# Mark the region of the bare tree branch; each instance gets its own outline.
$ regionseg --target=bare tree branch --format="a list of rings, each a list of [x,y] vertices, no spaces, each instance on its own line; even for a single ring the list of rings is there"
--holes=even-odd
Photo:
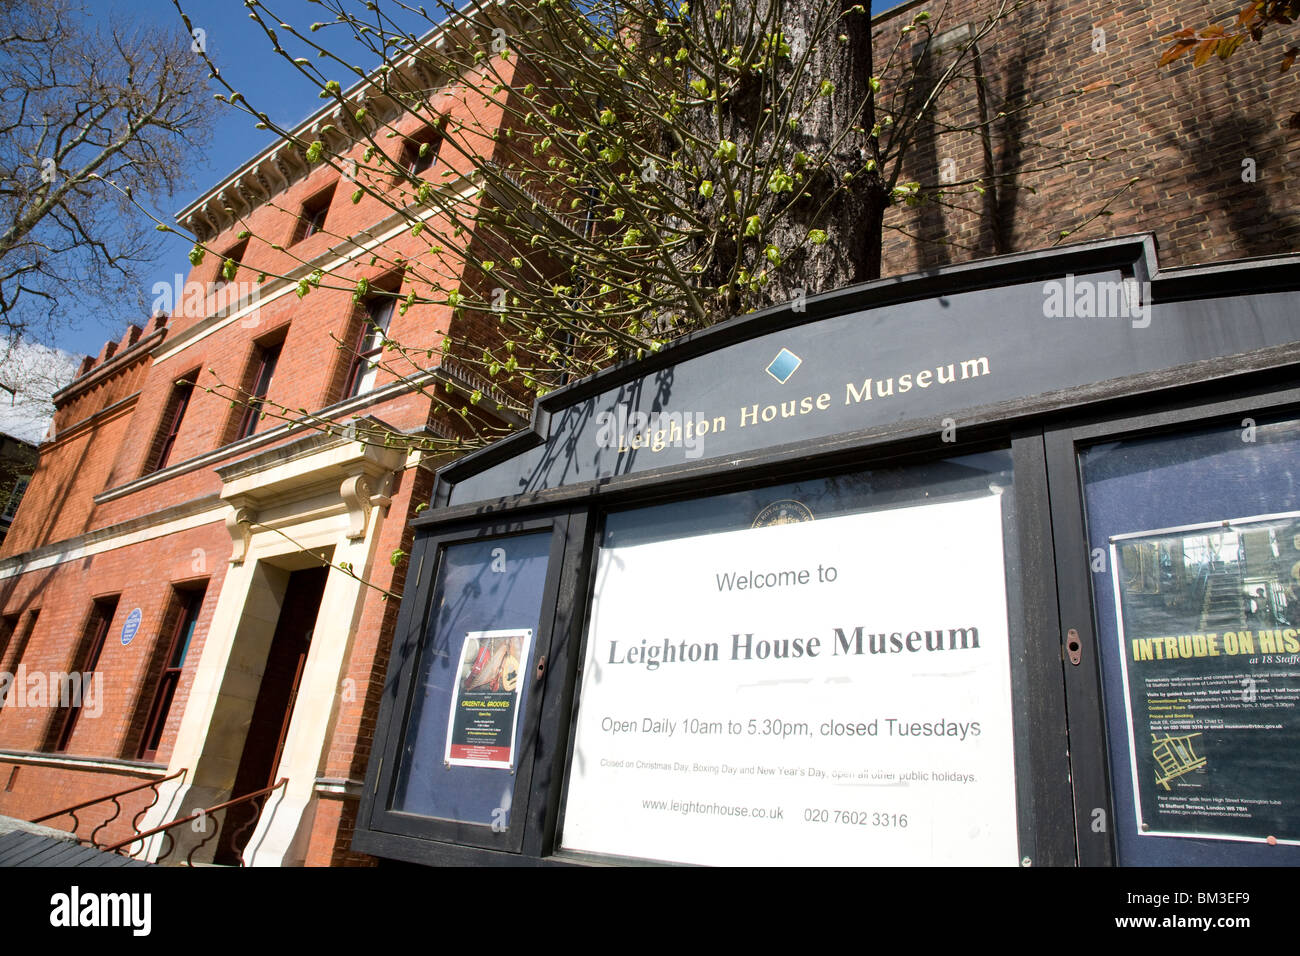
[[[181,184],[191,150],[205,139],[213,111],[205,88],[207,68],[184,34],[117,24],[108,32],[93,33],[83,26],[89,19],[68,0],[0,0],[0,72],[4,85],[0,97],[0,235],[0,321],[11,336],[39,318],[52,321],[76,302],[142,301],[140,266],[155,258],[158,238],[130,200],[163,201]]]

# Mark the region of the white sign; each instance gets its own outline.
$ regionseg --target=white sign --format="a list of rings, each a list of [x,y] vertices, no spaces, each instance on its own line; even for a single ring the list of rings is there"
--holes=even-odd
[[[1017,864],[1018,852],[1009,651],[1000,495],[601,550],[562,835],[565,849],[664,861],[729,865],[816,864]]]

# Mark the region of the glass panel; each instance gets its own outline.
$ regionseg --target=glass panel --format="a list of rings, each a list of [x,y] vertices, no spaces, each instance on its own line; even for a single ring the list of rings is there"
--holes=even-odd
[[[369,306],[362,335],[352,373],[353,385],[351,395],[361,395],[373,391],[378,374],[378,363],[382,360],[383,345],[396,303],[391,298],[372,302]]]
[[[1102,444],[1084,450],[1080,455],[1094,577],[1094,594],[1120,863],[1141,865],[1297,863],[1300,820],[1294,796],[1300,784],[1300,664],[1300,421],[1247,421],[1242,425]]]
[[[606,519],[603,546],[612,548],[748,528],[802,520],[809,514],[820,519],[987,491],[993,486],[1003,488],[1011,484],[1010,452],[989,452],[910,468],[884,469],[811,479],[722,495],[685,500],[610,514]]]
[[[513,771],[524,749],[518,735],[530,692],[532,663],[551,544],[550,530],[509,537],[454,544],[444,548],[419,663],[393,809],[435,818],[502,827],[509,825],[515,777]]]
[[[1006,582],[1017,579],[1010,452],[994,452],[923,465],[827,477],[610,514],[596,564],[595,587],[561,841],[565,849],[636,858],[710,864],[833,863],[1019,863],[1017,796],[1014,760],[1010,617],[1022,613]]]
[[[195,592],[188,600],[185,618],[183,622],[180,636],[167,667],[178,669],[182,667],[195,630],[204,592]]]

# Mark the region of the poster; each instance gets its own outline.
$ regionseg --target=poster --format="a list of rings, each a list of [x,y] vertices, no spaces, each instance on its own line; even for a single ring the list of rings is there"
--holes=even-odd
[[[510,769],[514,766],[522,662],[527,661],[531,629],[468,632],[463,642],[450,711],[444,760],[447,765],[503,768]]]
[[[1286,843],[1300,842],[1300,711],[1300,513],[1243,518],[1112,538],[1112,582],[1116,598],[1137,828],[1141,835]]]
[[[788,506],[785,520],[736,531],[600,549],[561,838],[564,849],[640,859],[722,865],[823,864],[1018,864],[1010,673],[1001,497],[983,496],[825,519]]]

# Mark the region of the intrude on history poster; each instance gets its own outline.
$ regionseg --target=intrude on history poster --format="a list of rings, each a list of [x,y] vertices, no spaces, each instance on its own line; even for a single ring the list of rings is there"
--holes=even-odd
[[[977,497],[603,549],[597,560],[596,597],[589,629],[562,837],[566,849],[638,858],[704,864],[1017,864],[1019,859],[1001,495],[987,492]]]
[[[447,765],[510,768],[514,767],[515,747],[522,662],[527,660],[532,633],[529,629],[468,632],[464,641],[450,710],[445,757]]]
[[[1119,619],[1138,831],[1146,835],[1229,839],[1291,843],[1300,842],[1300,779],[1295,771],[1300,726],[1300,515],[1279,515],[1116,537],[1112,542],[1113,576]]]

